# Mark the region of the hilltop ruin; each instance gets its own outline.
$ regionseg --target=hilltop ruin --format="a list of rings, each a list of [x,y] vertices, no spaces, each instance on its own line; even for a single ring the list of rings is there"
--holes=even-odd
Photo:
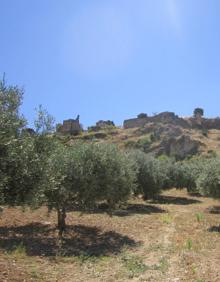
[[[174,131],[175,127],[179,127],[175,130],[186,129],[199,129],[206,130],[215,129],[220,130],[220,117],[212,118],[205,118],[198,112],[191,117],[180,117],[173,112],[166,111],[152,116],[148,116],[147,114],[143,113],[140,114],[135,118],[124,120],[123,127],[124,129],[139,128],[145,128],[147,134],[147,129],[151,131],[151,127],[160,126],[158,125],[168,128],[167,132],[168,131]],[[79,121],[79,114],[76,119],[72,119],[64,120],[62,124],[57,124],[57,133],[63,134],[78,135],[82,131],[82,127]],[[115,127],[114,122],[109,120],[105,121],[101,120],[96,123],[95,126],[88,127],[88,131],[97,131],[104,130],[108,128]]]
[[[80,116],[78,115],[76,119],[71,119],[65,120],[64,119],[63,124],[59,124],[57,127],[57,132],[63,134],[78,135],[82,130],[82,126],[80,124],[79,120]]]
[[[174,113],[172,112],[163,112],[153,116],[148,116],[145,114],[141,114],[136,117],[138,118],[129,119],[124,121],[123,127],[126,129],[130,128],[143,127],[151,123],[155,123],[170,124],[178,126],[185,128],[194,129],[220,129],[220,119],[219,117],[215,118],[204,118],[200,115],[197,115],[193,117],[188,118],[184,118],[180,117]]]

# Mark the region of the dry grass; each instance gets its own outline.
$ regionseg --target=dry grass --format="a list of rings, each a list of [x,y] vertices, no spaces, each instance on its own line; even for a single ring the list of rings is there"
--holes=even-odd
[[[71,144],[78,140],[90,141],[92,140],[96,142],[105,142],[113,144],[117,144],[121,148],[126,148],[130,143],[135,143],[144,138],[148,138],[152,132],[145,133],[145,131],[141,128],[137,128],[125,129],[118,127],[111,129],[107,130],[103,130],[99,132],[83,132],[81,135],[68,137],[68,143]],[[215,154],[220,155],[220,130],[208,130],[207,136],[203,136],[202,130],[196,129],[187,129],[181,128],[183,134],[189,135],[193,139],[198,141],[201,143],[199,151],[200,154],[205,155]],[[152,142],[149,148],[149,151],[153,151],[157,149],[160,144],[161,140],[166,137],[166,132],[161,136],[160,140]]]
[[[140,200],[131,201],[125,210],[117,211],[113,217],[100,212],[81,216],[77,211],[68,213],[67,222],[68,226],[65,239],[62,256],[58,255],[56,221],[56,214],[52,213],[48,216],[45,207],[35,211],[26,210],[24,213],[20,208],[5,208],[0,221],[0,281],[61,281],[65,282],[72,281],[141,281],[170,282],[179,281],[194,282],[198,281],[215,282],[220,281],[220,230],[219,226],[220,220],[220,205],[218,201],[201,197],[189,197],[185,191],[170,190],[155,201],[144,202]]]

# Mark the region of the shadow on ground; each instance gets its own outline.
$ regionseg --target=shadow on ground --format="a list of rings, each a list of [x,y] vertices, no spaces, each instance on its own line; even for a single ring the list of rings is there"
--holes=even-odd
[[[220,233],[220,225],[218,226],[213,226],[208,229],[209,232],[216,232]]]
[[[208,209],[209,213],[214,214],[220,214],[220,206],[214,206]]]
[[[204,196],[197,192],[188,192],[189,196],[195,197],[204,198]]]
[[[95,227],[90,227],[82,225],[77,225],[75,226],[68,226],[65,235],[62,252],[66,256],[78,256],[82,254],[89,256],[93,256],[114,255],[120,253],[124,247],[135,247],[141,244],[130,238],[113,231],[104,232],[100,229]],[[0,227],[0,248],[10,252],[14,250],[20,245],[24,246],[27,255],[32,256],[55,256],[58,250],[57,233],[55,228],[48,225],[44,225],[39,223],[34,223],[28,225],[13,227],[14,226],[6,227]]]
[[[152,205],[132,203],[133,204],[126,204],[126,206],[122,208],[120,208],[116,210],[112,210],[110,214],[113,216],[117,216],[122,217],[130,216],[138,214],[146,214],[159,213],[163,213],[167,212],[163,209],[159,207]],[[105,212],[108,213],[110,212],[108,204],[104,203],[101,203],[97,208],[87,211],[80,209],[81,208],[73,209],[70,208],[69,207],[68,212],[74,211],[78,211],[84,213],[100,214]]]
[[[162,213],[166,212],[165,210],[158,207],[152,205],[134,204],[130,204],[125,208],[127,209],[120,210],[113,212],[113,215],[120,216],[129,216],[137,214],[147,214],[158,213]]]
[[[202,202],[198,200],[185,197],[181,197],[167,196],[162,195],[150,201],[150,203],[157,204],[167,204],[184,205],[188,205],[201,203]]]

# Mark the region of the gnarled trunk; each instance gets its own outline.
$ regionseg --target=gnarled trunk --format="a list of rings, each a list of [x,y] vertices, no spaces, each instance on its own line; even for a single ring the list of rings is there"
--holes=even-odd
[[[66,211],[65,207],[61,207],[63,208],[58,208],[57,210],[58,222],[59,238],[61,241],[63,237],[63,232],[64,232],[66,228],[66,224],[65,220],[66,216]]]

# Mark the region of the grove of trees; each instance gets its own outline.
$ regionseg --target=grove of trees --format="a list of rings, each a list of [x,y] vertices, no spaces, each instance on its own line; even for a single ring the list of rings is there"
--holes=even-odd
[[[165,156],[159,157],[150,156],[139,150],[130,150],[126,151],[120,150],[117,146],[109,144],[88,142],[76,142],[71,145],[67,144],[54,133],[54,119],[40,105],[35,123],[35,132],[26,129],[27,122],[20,112],[20,107],[22,103],[23,91],[16,86],[8,86],[3,78],[0,82],[0,205],[27,205],[34,207],[47,206],[49,210],[55,209],[57,213],[57,219],[60,239],[65,231],[65,220],[67,209],[79,209],[89,211],[102,202],[107,202],[109,213],[121,203],[126,201],[132,195],[142,195],[144,199],[156,197],[162,190],[174,187],[181,189],[186,187],[189,192],[196,192],[220,199],[220,157],[215,157],[206,158],[198,157],[178,162]]]

